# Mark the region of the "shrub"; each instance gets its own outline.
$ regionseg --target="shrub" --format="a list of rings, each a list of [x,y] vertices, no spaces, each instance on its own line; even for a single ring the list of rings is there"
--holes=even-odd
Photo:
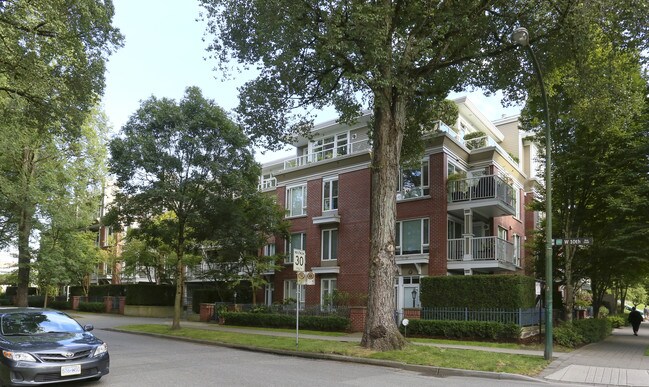
[[[44,296],[28,296],[28,306],[31,307],[43,307],[45,298]]]
[[[599,319],[585,319],[573,321],[573,325],[577,331],[584,339],[586,343],[598,342],[603,340],[612,333],[612,325],[609,319],[597,318]]]
[[[584,338],[579,334],[572,324],[566,323],[553,329],[553,340],[555,344],[570,348],[574,348],[581,345],[585,342]]]
[[[410,321],[407,330],[408,334],[413,336],[430,337],[443,337],[451,339],[497,340],[517,340],[520,335],[520,327],[515,324],[509,324],[494,322],[468,321],[457,321],[425,320],[415,319]],[[405,327],[401,326],[401,331],[405,333]]]
[[[105,307],[104,303],[98,302],[81,302],[80,301],[78,310],[81,311],[85,312],[102,313],[105,311]]]
[[[600,306],[599,309],[597,317],[600,318],[604,318],[608,316],[609,314],[609,310],[608,308],[604,306]]]
[[[627,324],[627,320],[622,316],[616,315],[612,316],[608,316],[607,319],[610,321],[613,328],[619,328],[624,326]]]
[[[296,324],[296,318],[292,315],[265,313],[229,312],[224,312],[219,315],[224,318],[226,325],[250,326],[258,327],[279,328],[295,328]],[[350,324],[349,319],[336,316],[301,316],[299,321],[301,329],[307,329],[325,331],[346,331]]]
[[[0,306],[8,306],[12,305],[12,300],[8,298],[0,298]]]
[[[60,310],[67,310],[71,309],[71,303],[67,301],[48,300],[48,308],[50,308]]]
[[[140,283],[136,284],[128,284],[126,290],[126,304],[131,305],[160,306],[173,306],[174,304],[176,288],[172,285],[159,285],[148,283]]]

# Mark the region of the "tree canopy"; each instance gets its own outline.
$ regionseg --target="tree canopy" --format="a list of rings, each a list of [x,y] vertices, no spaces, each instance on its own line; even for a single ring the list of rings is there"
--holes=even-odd
[[[374,1],[352,0],[343,1],[287,0],[201,0],[213,39],[210,49],[223,68],[233,59],[245,66],[254,66],[260,69],[260,76],[241,87],[238,111],[241,121],[253,140],[274,148],[297,134],[307,134],[313,117],[301,109],[333,105],[341,115],[341,121],[348,121],[359,115],[361,108],[368,106],[374,111],[371,131],[372,155],[372,212],[368,310],[362,345],[379,350],[401,348],[406,343],[398,331],[393,317],[394,303],[392,294],[396,269],[394,254],[396,207],[396,177],[404,144],[413,143],[407,139],[421,135],[422,126],[408,125],[408,115],[423,111],[416,106],[439,103],[452,91],[473,85],[495,89],[506,89],[509,98],[521,98],[532,78],[519,70],[520,57],[508,38],[516,26],[526,26],[532,33],[532,43],[543,51],[560,47],[566,52],[583,49],[578,44],[580,31],[569,29],[574,26],[597,24],[601,26],[608,40],[618,45],[640,49],[646,46],[648,4],[629,1],[600,0],[585,2],[570,0],[543,2],[533,0],[406,1],[394,0]]]
[[[188,87],[184,96],[179,102],[169,99],[152,97],[142,102],[140,107],[128,120],[117,137],[110,142],[110,170],[116,179],[115,185],[122,191],[116,196],[115,209],[121,216],[121,222],[125,224],[137,223],[144,230],[154,235],[159,242],[172,247],[176,261],[175,279],[176,295],[173,328],[179,328],[184,281],[185,255],[190,249],[195,249],[213,231],[204,223],[209,210],[223,200],[230,201],[234,198],[256,190],[260,170],[254,159],[252,149],[242,130],[230,120],[225,112],[212,101],[205,98],[197,87]]]

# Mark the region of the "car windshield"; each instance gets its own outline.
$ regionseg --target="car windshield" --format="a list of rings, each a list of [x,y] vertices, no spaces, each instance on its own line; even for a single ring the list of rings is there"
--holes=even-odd
[[[4,335],[26,335],[56,332],[82,332],[83,330],[77,322],[68,316],[59,312],[40,311],[36,312],[25,312],[4,314],[1,319],[0,324],[1,333]]]

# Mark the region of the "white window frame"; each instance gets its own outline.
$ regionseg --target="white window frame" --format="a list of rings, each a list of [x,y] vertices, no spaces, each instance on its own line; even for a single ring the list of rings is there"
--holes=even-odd
[[[286,192],[286,207],[288,212],[288,216],[291,217],[303,216],[307,214],[307,188],[306,184],[302,184],[289,187],[287,187]],[[302,191],[302,199],[301,208],[294,213],[293,203],[294,195],[298,191]]]
[[[276,247],[275,243],[269,243],[264,246],[262,254],[264,255],[262,256],[272,256],[276,255]]]
[[[404,255],[408,255],[425,254],[429,253],[430,243],[430,222],[428,218],[421,218],[417,219],[412,219],[408,220],[398,221],[396,227],[395,255],[399,256]],[[420,222],[419,228],[421,245],[418,252],[410,252],[406,254],[403,254],[402,244],[403,238],[403,227],[404,223],[409,223],[412,222]]]
[[[298,233],[293,233],[288,237],[290,238],[284,242],[286,242],[285,246],[286,248],[285,253],[286,251],[285,264],[291,264],[294,262],[293,249],[306,250],[306,233],[300,232]],[[300,246],[293,246],[292,240],[294,236],[300,236]]]
[[[322,211],[334,211],[338,209],[338,202],[339,186],[338,177],[333,178],[329,178],[323,179],[323,186]]]
[[[326,297],[329,295],[333,295],[337,288],[337,278],[332,277],[330,278],[322,278],[321,281],[320,304],[323,309],[329,309],[333,307],[333,298],[328,299],[329,303],[326,303]]]
[[[301,308],[304,304],[305,300],[305,286],[297,284],[297,279],[289,279],[284,281],[284,287],[283,300],[292,299],[297,300],[297,287],[300,286],[300,300]]]
[[[339,236],[337,228],[333,228],[329,229],[323,229],[321,233],[321,260],[328,261],[337,260],[338,246],[338,236]],[[335,246],[334,243],[334,238],[335,240]]]
[[[421,162],[419,169],[415,168],[399,168],[397,191],[397,199],[400,200],[425,196],[430,196],[430,173],[429,160],[424,158]],[[405,171],[414,171],[412,170],[419,171],[420,185],[411,187],[404,187],[405,183],[405,179],[404,177]]]
[[[514,232],[513,237],[514,257],[516,266],[520,266],[522,243],[521,245],[522,240],[521,236],[515,233]]]
[[[348,149],[350,141],[349,138],[349,131],[346,132],[338,133],[309,142],[309,153],[312,155],[313,161],[318,161],[345,155],[349,153]]]

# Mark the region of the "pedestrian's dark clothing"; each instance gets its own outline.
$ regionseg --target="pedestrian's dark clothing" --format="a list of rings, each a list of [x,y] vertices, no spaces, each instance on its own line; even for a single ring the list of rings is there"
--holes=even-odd
[[[640,326],[640,324],[643,320],[643,318],[642,314],[638,311],[637,311],[634,306],[629,314],[628,319],[632,326],[634,334],[636,337]]]

